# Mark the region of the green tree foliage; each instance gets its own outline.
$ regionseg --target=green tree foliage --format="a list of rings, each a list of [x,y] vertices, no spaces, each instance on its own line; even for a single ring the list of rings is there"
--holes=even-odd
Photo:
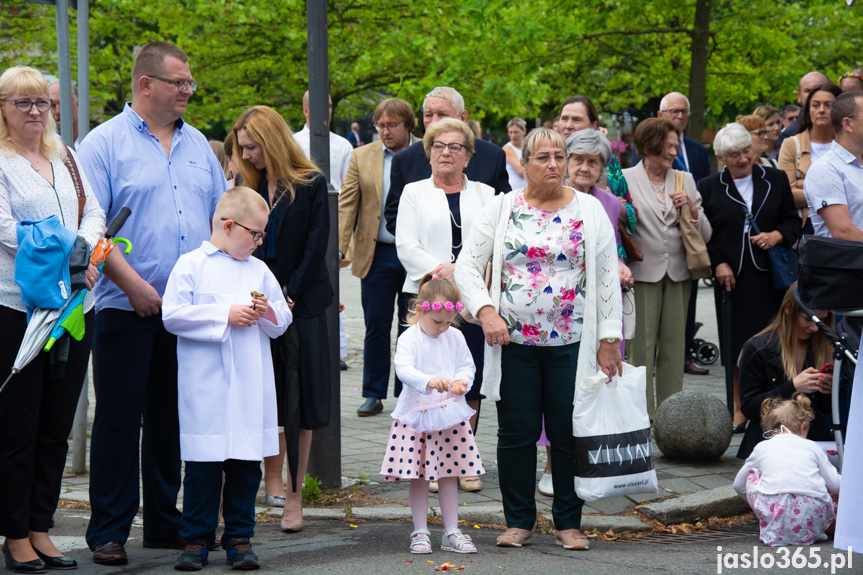
[[[328,0],[331,92],[336,113],[345,117],[370,110],[383,93],[402,97],[419,107],[424,94],[435,85],[451,85],[462,92],[472,113],[494,119],[549,114],[571,93],[587,94],[606,112],[645,105],[671,90],[688,91],[691,69],[696,0],[464,0],[458,3],[433,3],[422,0]],[[279,109],[295,128],[302,124],[300,102],[307,85],[305,4],[302,0],[91,0],[91,87],[93,119],[98,122],[117,113],[131,95],[130,72],[135,48],[148,41],[162,39],[177,43],[190,54],[193,74],[202,82],[188,116],[194,124],[217,133],[225,128],[247,106],[263,103]],[[794,101],[797,78],[810,69],[822,69],[832,78],[860,63],[857,33],[863,23],[863,7],[848,8],[841,0],[711,0],[705,78],[705,122],[720,124],[764,101],[780,105]],[[0,0],[0,69],[22,62],[55,74],[54,8]],[[76,13],[70,19],[74,52]]]

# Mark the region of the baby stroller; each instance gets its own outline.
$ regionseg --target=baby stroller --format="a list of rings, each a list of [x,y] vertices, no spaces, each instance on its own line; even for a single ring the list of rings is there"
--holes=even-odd
[[[835,438],[840,471],[844,454],[844,435],[846,424],[841,415],[840,400],[842,392],[841,381],[843,374],[848,382],[853,381],[863,323],[863,291],[860,287],[863,279],[863,243],[804,235],[798,244],[799,258],[799,279],[793,293],[794,300],[804,314],[810,318],[833,346],[834,365],[831,400],[832,427]],[[843,317],[834,330],[819,320],[812,310],[829,310]]]

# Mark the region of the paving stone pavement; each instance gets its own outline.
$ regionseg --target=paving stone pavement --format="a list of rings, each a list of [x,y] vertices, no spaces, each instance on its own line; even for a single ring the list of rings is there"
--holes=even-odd
[[[346,307],[344,323],[349,339],[347,363],[350,369],[341,372],[342,469],[343,485],[367,480],[364,491],[393,500],[404,507],[408,501],[408,483],[384,483],[379,472],[391,420],[389,414],[395,406],[391,383],[383,413],[373,417],[357,417],[356,410],[361,404],[364,324],[360,299],[360,282],[346,268],[340,271],[340,300]],[[664,497],[691,494],[730,485],[742,463],[735,455],[742,435],[734,435],[729,448],[719,460],[708,462],[685,462],[668,460],[657,453],[656,466],[660,492],[612,498],[591,502],[585,505],[584,514],[616,515],[638,504]],[[460,493],[461,509],[477,506],[484,509],[489,505],[500,506],[501,496],[496,459],[496,412],[493,402],[483,402],[476,439],[487,473],[483,478],[483,488],[480,492]],[[704,324],[697,337],[719,345],[712,289],[702,282],[699,290],[697,318]],[[726,397],[723,369],[718,362],[710,366],[710,374],[706,376],[684,375],[684,390],[708,392],[715,395],[724,402]],[[75,476],[68,466],[64,476],[61,499],[88,501],[88,478],[87,474]],[[536,493],[538,511],[550,514],[552,499]],[[95,401],[91,382],[88,418],[88,433],[92,428]],[[536,472],[540,478],[546,460],[545,449],[538,449]],[[433,494],[429,505],[434,508],[439,504]],[[259,501],[263,500],[264,492],[262,484]],[[393,327],[393,344],[396,331]]]

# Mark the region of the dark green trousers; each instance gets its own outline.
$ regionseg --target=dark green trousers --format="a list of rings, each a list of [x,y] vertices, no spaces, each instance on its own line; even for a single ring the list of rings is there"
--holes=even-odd
[[[552,472],[554,495],[552,510],[555,526],[557,530],[580,528],[583,502],[574,491],[575,461],[575,444],[572,432],[572,416],[575,380],[579,347],[578,343],[563,346],[541,347],[512,344],[502,347],[502,361],[501,398],[497,403],[499,429],[497,454],[504,511],[508,527],[532,530],[536,521],[537,512],[535,499],[537,456],[536,443],[540,436],[544,414],[546,434],[551,444]]]

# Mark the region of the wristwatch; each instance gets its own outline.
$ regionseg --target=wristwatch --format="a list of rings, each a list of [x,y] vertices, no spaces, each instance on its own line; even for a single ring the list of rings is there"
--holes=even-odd
[[[617,338],[603,338],[602,341],[611,344],[615,344],[619,343],[620,340]]]

